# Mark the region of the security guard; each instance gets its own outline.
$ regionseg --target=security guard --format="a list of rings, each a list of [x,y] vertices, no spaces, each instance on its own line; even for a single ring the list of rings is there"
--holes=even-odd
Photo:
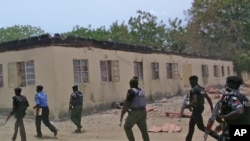
[[[138,87],[138,78],[134,77],[130,80],[129,85],[130,83],[130,89],[128,90],[126,100],[125,100],[123,108],[121,112],[121,115],[120,120],[122,124],[122,120],[125,113],[128,112],[128,115],[125,122],[124,127],[126,134],[127,137],[129,141],[135,141],[134,135],[133,134],[132,127],[136,124],[137,124],[142,134],[143,141],[150,141],[147,129],[146,116],[147,118],[146,106],[145,91]]]
[[[49,121],[49,109],[47,95],[44,91],[43,93],[43,87],[42,85],[38,85],[36,89],[37,93],[35,95],[35,104],[37,104],[33,107],[37,112],[35,120],[36,125],[36,129],[37,133],[36,137],[41,138],[42,138],[41,126],[41,122],[42,120],[45,125],[45,126],[49,128],[50,131],[54,133],[54,137],[58,136],[57,135],[57,130],[55,126]],[[39,109],[43,110],[42,111],[41,114],[38,113]]]
[[[226,80],[226,88],[225,88],[228,93],[224,99],[222,103],[221,109],[221,113],[217,115],[216,120],[217,122],[221,123],[220,125],[216,127],[217,132],[218,131],[222,130],[222,133],[220,137],[219,141],[230,141],[230,131],[229,129],[231,125],[236,125],[245,124],[243,123],[247,121],[242,119],[243,117],[244,119],[244,114],[243,101],[249,101],[246,97],[241,94],[240,93],[239,88],[242,83],[242,79],[236,76],[228,76]]]
[[[194,75],[193,75],[189,77],[190,85],[191,85],[190,96],[190,103],[184,107],[187,108],[192,108],[192,114],[189,121],[189,128],[188,133],[186,137],[186,141],[190,141],[192,140],[193,132],[194,134],[195,124],[201,131],[205,132],[206,127],[204,126],[202,114],[204,110],[204,99],[206,98],[210,106],[211,111],[213,111],[213,107],[212,102],[210,98],[205,91],[203,87],[201,87],[198,83],[198,76]],[[220,138],[219,137],[215,131],[211,131],[210,130],[209,135],[216,139]]]
[[[78,90],[78,86],[76,85],[75,84],[72,88],[73,92],[70,96],[69,110],[71,110],[71,119],[73,123],[77,126],[77,129],[75,131],[76,133],[81,132],[82,125],[81,124],[81,119],[83,107],[83,93]]]
[[[21,95],[21,90],[23,89],[19,88],[15,88],[14,90],[15,92],[15,96],[12,97],[13,101],[13,109],[11,113],[9,114],[12,115],[14,114],[16,119],[14,131],[14,134],[12,138],[12,141],[15,141],[17,137],[18,129],[19,127],[20,129],[20,131],[21,141],[26,141],[26,136],[25,129],[23,121],[24,116],[25,118],[26,110],[29,105],[28,101],[24,95]]]

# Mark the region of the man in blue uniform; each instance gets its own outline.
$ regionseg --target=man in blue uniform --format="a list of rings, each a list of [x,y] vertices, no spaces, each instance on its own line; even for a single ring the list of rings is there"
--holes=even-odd
[[[75,84],[72,88],[73,92],[70,96],[70,99],[69,108],[71,111],[71,119],[73,123],[77,126],[77,129],[75,131],[76,133],[81,132],[82,125],[81,124],[81,119],[83,107],[83,93],[78,90],[78,86],[76,85]]]
[[[239,88],[242,83],[242,79],[236,76],[228,76],[226,82],[226,90],[228,93],[225,98],[224,98],[222,103],[220,115],[219,113],[217,116],[215,120],[221,124],[215,128],[219,131],[222,130],[222,134],[220,136],[219,141],[230,141],[230,126],[235,125],[242,125],[246,124],[247,120],[249,120],[249,117],[244,117],[246,116],[243,105],[244,102],[248,102],[249,101],[245,96],[240,93]]]
[[[36,89],[37,93],[35,95],[35,104],[37,104],[33,107],[36,111],[36,116],[35,120],[36,126],[36,130],[37,134],[36,137],[40,138],[42,137],[41,126],[41,121],[43,121],[44,125],[48,127],[54,134],[55,138],[57,135],[57,130],[54,125],[51,124],[49,120],[49,108],[48,104],[47,95],[44,91],[43,93],[43,86],[39,85],[38,85]],[[40,115],[39,109],[40,110],[42,110]]]

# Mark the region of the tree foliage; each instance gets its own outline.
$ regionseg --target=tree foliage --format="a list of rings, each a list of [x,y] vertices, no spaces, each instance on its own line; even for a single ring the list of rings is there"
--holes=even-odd
[[[165,39],[167,44],[165,50],[166,50],[178,53],[182,53],[184,50],[187,43],[187,36],[185,27],[181,26],[182,20],[176,18],[173,20],[169,19],[170,28],[169,26],[166,30],[166,35]]]
[[[79,26],[74,27],[72,31],[64,34],[67,35],[72,35],[80,37],[84,37],[93,38],[99,40],[106,40],[125,43],[151,47],[157,50],[161,50],[167,47],[166,40],[167,35],[166,31],[166,25],[162,22],[164,21],[157,22],[157,17],[148,12],[144,12],[139,10],[137,12],[138,16],[136,17],[131,17],[128,22],[127,24],[123,22],[119,25],[117,21],[112,24],[109,29],[101,28],[95,29],[79,27]]]
[[[87,28],[76,25],[72,30],[63,34],[67,36],[73,36],[93,39],[98,40],[103,40],[151,47],[156,50],[171,51],[170,52],[195,54],[203,56],[218,56],[231,57],[234,61],[237,71],[244,71],[242,70],[250,71],[248,62],[250,57],[250,0],[194,0],[192,7],[188,10],[186,15],[189,19],[187,26],[182,26],[182,20],[177,18],[168,20],[168,27],[162,20],[158,22],[158,18],[150,12],[146,12],[139,10],[136,12],[138,16],[130,17],[127,23],[123,22],[120,24],[116,21],[111,24],[109,28],[103,26],[95,29],[92,29],[90,24]],[[23,26],[16,25],[16,26],[5,28],[0,28],[0,42],[27,38],[32,36],[36,36],[46,33],[38,27],[33,27],[29,25]]]
[[[15,26],[4,28],[0,28],[0,42],[5,42],[13,40],[18,40],[41,35],[46,33],[41,29],[42,28],[32,26],[30,25],[13,25]]]
[[[234,0],[195,0],[192,7],[187,13],[192,17],[190,21],[188,26],[188,30],[191,36],[195,37],[192,42],[193,44],[197,40],[202,43],[198,45],[197,51],[201,54],[204,54],[204,50],[206,50],[206,54],[220,56],[220,55],[227,56],[231,56],[235,51],[243,49],[249,49],[250,47],[249,29],[248,28],[250,20],[249,18],[250,10],[250,1],[246,0],[240,0],[242,1]],[[194,47],[196,46],[191,44],[190,46]]]
[[[166,39],[166,25],[161,20],[158,24],[157,21],[157,17],[152,14],[151,13],[138,10],[137,12],[138,16],[136,17],[132,17],[130,18],[128,23],[131,35],[133,40],[132,43],[137,44],[144,46],[148,46],[153,48],[156,49],[161,49],[166,47],[165,43]]]
[[[197,53],[202,55],[231,57],[234,61],[235,66],[237,66],[236,71],[250,70],[245,66],[249,64],[244,60],[249,60],[250,40],[250,34],[249,30],[250,20],[250,0],[240,0],[242,1],[234,0],[194,0],[192,7],[188,11],[188,16],[191,17],[187,27],[187,32],[191,37],[186,50]]]

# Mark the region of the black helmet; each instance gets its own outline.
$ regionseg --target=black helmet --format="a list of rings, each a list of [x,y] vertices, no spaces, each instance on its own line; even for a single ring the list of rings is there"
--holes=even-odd
[[[232,84],[234,87],[234,89],[238,89],[242,83],[243,82],[241,78],[237,76],[228,76],[226,80],[227,85]]]

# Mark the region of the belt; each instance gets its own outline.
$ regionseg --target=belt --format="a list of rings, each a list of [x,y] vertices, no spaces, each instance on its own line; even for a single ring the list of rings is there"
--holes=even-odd
[[[133,111],[145,111],[147,109],[145,108],[130,108],[132,112]]]

